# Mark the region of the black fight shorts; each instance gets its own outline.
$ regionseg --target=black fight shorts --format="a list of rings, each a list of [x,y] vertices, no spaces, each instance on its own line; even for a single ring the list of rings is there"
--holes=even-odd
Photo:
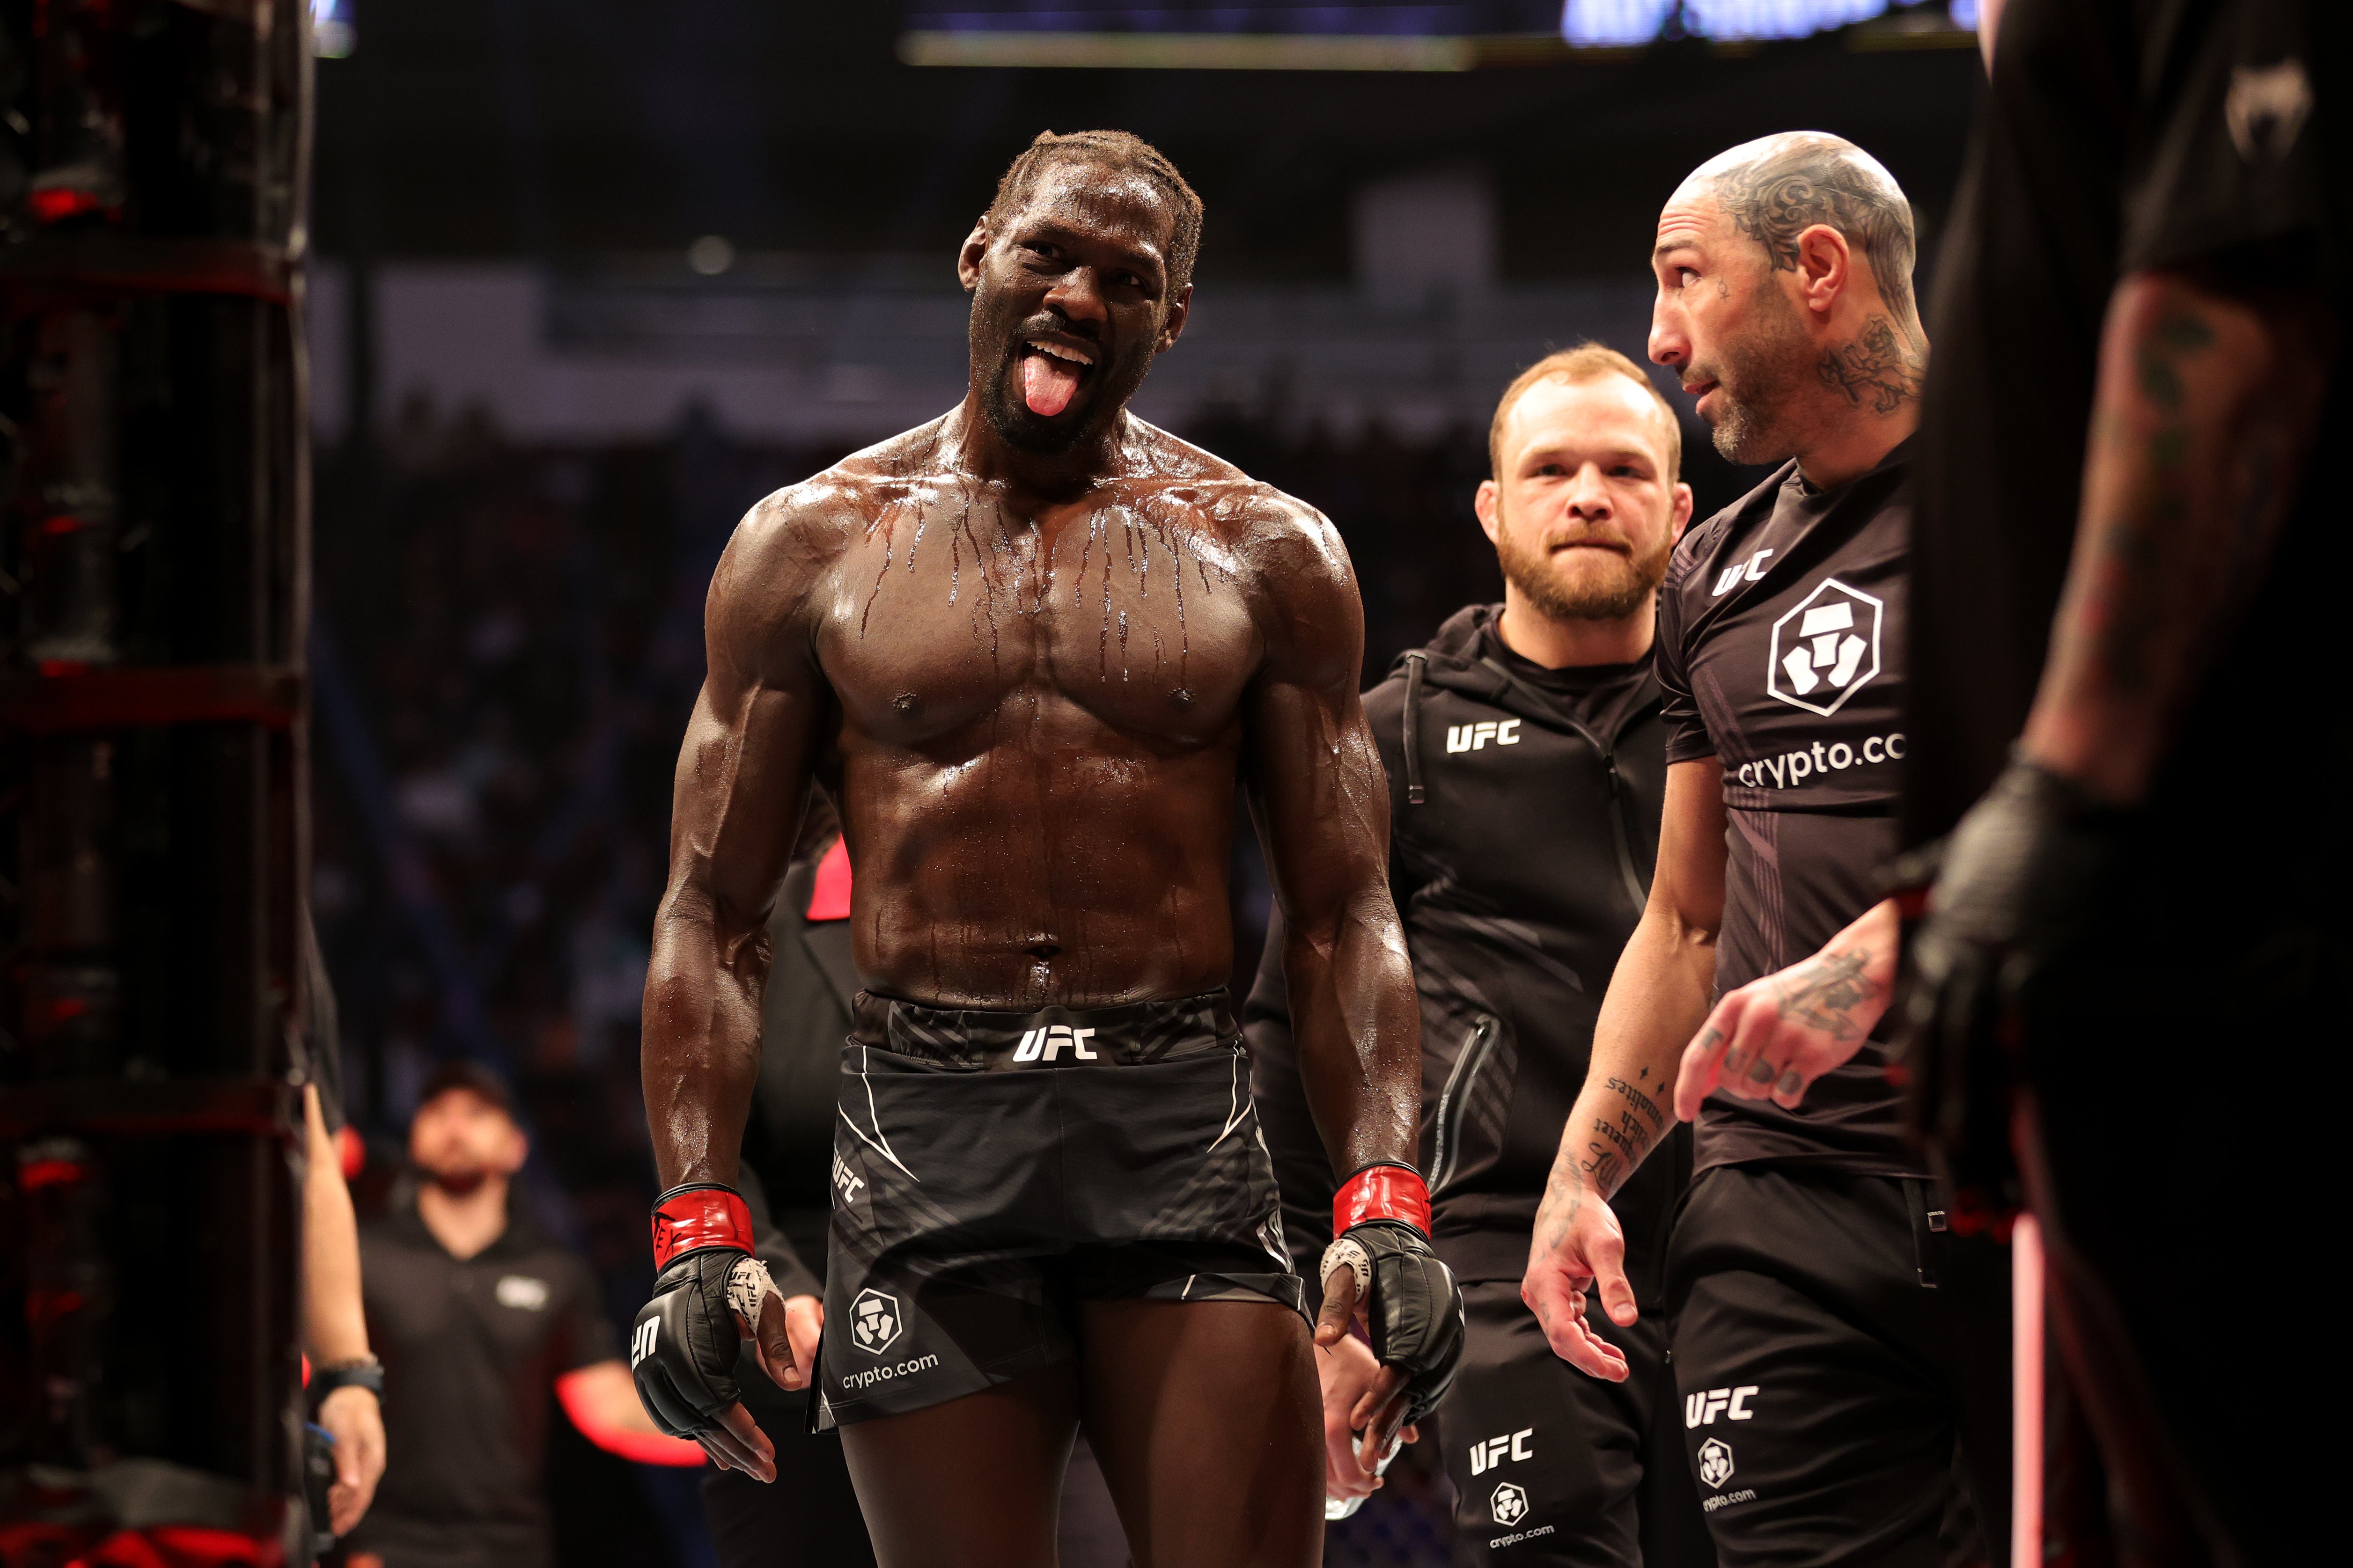
[[[1074,1303],[1113,1300],[1269,1301],[1303,1313],[1302,1282],[1287,1263],[1271,1164],[1254,1114],[1243,1044],[1223,994],[1091,1011],[1054,1007],[1029,1014],[936,1009],[860,994],[844,1055],[838,1109],[818,1426],[928,1408],[1074,1355]]]

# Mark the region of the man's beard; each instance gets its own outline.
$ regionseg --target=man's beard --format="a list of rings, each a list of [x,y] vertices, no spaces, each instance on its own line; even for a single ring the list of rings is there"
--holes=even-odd
[[[1019,368],[1021,347],[1030,336],[1066,330],[1059,318],[1045,314],[1018,322],[1011,331],[999,332],[983,325],[983,301],[976,300],[970,338],[970,355],[973,367],[992,366],[980,385],[981,410],[997,437],[1011,447],[1036,457],[1056,457],[1071,449],[1099,425],[1098,408],[1122,409],[1144,380],[1152,358],[1148,342],[1140,353],[1130,349],[1115,359],[1105,355],[1089,371],[1065,413],[1050,418],[1033,413],[1026,404]]]
[[[1798,314],[1769,274],[1757,287],[1759,325],[1752,336],[1720,349],[1721,367],[1694,366],[1700,378],[1716,381],[1721,400],[1711,427],[1712,443],[1724,458],[1737,464],[1780,463],[1796,452],[1797,443],[1788,417],[1802,389],[1816,383],[1810,346],[1805,340]]]
[[[1546,618],[1556,622],[1621,620],[1638,613],[1663,580],[1674,544],[1669,536],[1649,555],[1620,555],[1612,551],[1596,550],[1589,556],[1599,570],[1586,569],[1576,582],[1564,582],[1541,538],[1525,542],[1505,515],[1499,515],[1496,542],[1500,565],[1507,581]]]

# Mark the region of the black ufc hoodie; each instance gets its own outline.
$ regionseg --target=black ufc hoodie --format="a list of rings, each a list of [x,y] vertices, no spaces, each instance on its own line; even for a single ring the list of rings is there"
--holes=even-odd
[[[1586,1076],[1595,1020],[1616,963],[1646,900],[1662,812],[1666,731],[1650,662],[1602,670],[1546,671],[1511,654],[1493,629],[1501,605],[1470,605],[1450,618],[1427,647],[1406,653],[1364,703],[1388,778],[1391,805],[1390,879],[1413,962],[1423,1028],[1423,1103],[1419,1158],[1432,1193],[1439,1252],[1464,1280],[1517,1279],[1525,1270],[1533,1221],[1567,1119]],[[1307,1279],[1329,1236],[1334,1176],[1298,1081],[1282,971],[1279,916],[1244,1014],[1259,1109],[1284,1198],[1285,1239]],[[1690,1167],[1687,1129],[1644,1163],[1613,1205],[1627,1233],[1629,1276],[1645,1309],[1657,1302],[1669,1212]]]

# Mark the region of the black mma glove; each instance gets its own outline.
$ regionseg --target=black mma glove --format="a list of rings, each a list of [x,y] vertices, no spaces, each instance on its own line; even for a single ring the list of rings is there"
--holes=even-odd
[[[2010,1103],[2023,1001],[2085,928],[2115,859],[2127,813],[2093,802],[2079,787],[2021,756],[2018,756],[1941,845],[1923,853],[1909,879],[1935,882],[1908,951],[1903,1039],[1913,1119],[1944,1163],[1955,1188],[1957,1229],[2014,1214],[2021,1201],[2009,1145]]]
[[[721,1426],[721,1414],[740,1401],[734,1372],[745,1327],[758,1322],[765,1296],[777,1291],[765,1267],[752,1257],[753,1229],[744,1198],[727,1186],[706,1183],[683,1184],[662,1194],[652,1212],[653,1247],[659,1270],[652,1298],[637,1317],[630,1342],[630,1363],[640,1400],[658,1426],[670,1436],[691,1438]]]
[[[1358,1304],[1366,1310],[1370,1345],[1377,1361],[1406,1374],[1404,1424],[1416,1423],[1436,1407],[1452,1384],[1465,1342],[1463,1300],[1450,1269],[1435,1256],[1429,1240],[1430,1204],[1419,1174],[1403,1164],[1381,1163],[1363,1168],[1344,1183],[1335,1199],[1335,1240],[1324,1253],[1320,1272],[1327,1282],[1338,1268],[1346,1267],[1356,1275]]]

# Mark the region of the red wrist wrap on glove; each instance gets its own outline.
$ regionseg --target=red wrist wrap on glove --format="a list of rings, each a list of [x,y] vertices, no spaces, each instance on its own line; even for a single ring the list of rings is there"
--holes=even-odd
[[[741,1195],[731,1189],[712,1183],[673,1189],[656,1203],[651,1219],[652,1248],[658,1271],[681,1255],[707,1247],[726,1247],[750,1254],[755,1243],[747,1206]]]
[[[1411,1168],[1398,1164],[1374,1164],[1357,1172],[1340,1186],[1334,1204],[1334,1236],[1340,1236],[1350,1227],[1369,1220],[1392,1219],[1411,1225],[1427,1238],[1431,1227],[1430,1197],[1422,1178]]]

